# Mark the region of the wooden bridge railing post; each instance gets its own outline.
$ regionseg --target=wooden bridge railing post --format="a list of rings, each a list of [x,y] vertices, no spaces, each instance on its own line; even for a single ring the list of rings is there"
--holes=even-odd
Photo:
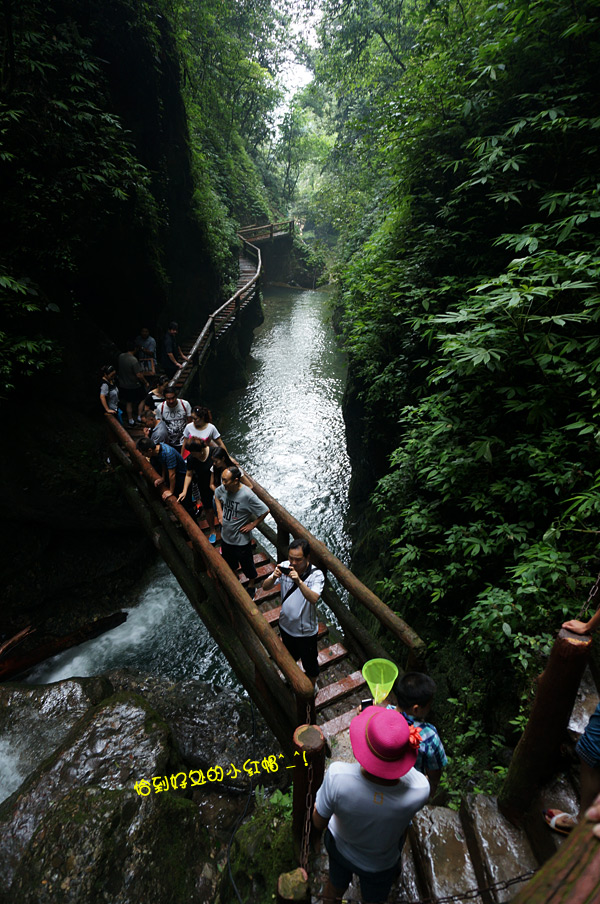
[[[528,882],[524,889],[512,899],[512,904],[580,904],[587,904],[598,900],[598,890],[600,886],[600,841],[592,833],[592,822],[583,822],[572,833],[559,849]]]
[[[561,628],[551,651],[546,667],[537,680],[537,691],[526,728],[514,752],[506,778],[498,799],[498,805],[501,812],[513,822],[520,822],[533,800],[537,791],[555,772],[561,743],[564,737],[581,679],[590,654],[591,637],[577,635]]]
[[[322,784],[325,768],[325,756],[326,748],[325,739],[321,728],[315,725],[300,724],[294,732],[293,739],[295,749],[294,758],[293,787],[292,830],[295,848],[299,851],[304,839],[304,831],[307,824],[307,799],[309,812],[308,831],[310,836],[312,809],[317,791]]]

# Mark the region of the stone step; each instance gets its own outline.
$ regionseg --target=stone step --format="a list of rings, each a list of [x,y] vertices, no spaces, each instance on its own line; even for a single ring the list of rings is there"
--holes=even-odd
[[[498,811],[496,798],[481,794],[469,794],[462,801],[460,815],[479,888],[485,888],[496,883],[512,879],[538,867],[538,863],[524,830],[516,828]],[[525,885],[524,882],[506,889],[489,892],[489,901],[495,904],[507,904]]]
[[[334,683],[323,688],[319,689],[315,697],[315,707],[317,711],[326,707],[348,695],[358,688],[367,683],[359,670],[350,675]]]
[[[476,887],[477,881],[460,818],[457,812],[443,807],[427,806],[415,815],[410,832],[412,845],[419,881],[426,895],[436,898],[459,894]]]

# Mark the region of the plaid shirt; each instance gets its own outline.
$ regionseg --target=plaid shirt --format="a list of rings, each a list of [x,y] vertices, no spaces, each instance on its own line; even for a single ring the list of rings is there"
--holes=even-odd
[[[410,725],[414,725],[420,730],[421,736],[421,743],[414,768],[425,774],[431,771],[435,771],[443,769],[448,763],[444,748],[436,728],[432,724],[416,719],[402,711],[402,714]],[[387,709],[395,709],[396,707],[389,705]]]
[[[430,771],[440,770],[445,767],[448,763],[444,748],[436,728],[430,723],[415,719],[403,712],[403,714],[410,725],[414,724],[420,731],[421,735],[421,743],[417,757],[415,768],[426,775]]]

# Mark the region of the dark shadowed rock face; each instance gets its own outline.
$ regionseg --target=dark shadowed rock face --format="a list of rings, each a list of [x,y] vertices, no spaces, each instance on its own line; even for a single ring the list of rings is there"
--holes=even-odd
[[[17,869],[10,895],[23,904],[43,902],[127,904],[131,903],[160,904],[167,902],[205,902],[212,899],[212,890],[201,874],[207,851],[207,833],[200,827],[195,806],[192,802],[169,795],[141,799],[127,791],[111,791],[90,787],[73,789],[49,811],[41,823]]]
[[[231,762],[242,765],[246,759],[281,753],[281,748],[259,713],[252,710],[249,699],[238,693],[213,687],[197,680],[180,681],[174,684],[154,677],[137,675],[129,670],[114,670],[105,674],[115,690],[132,691],[142,694],[169,725],[183,760],[194,768],[206,769],[216,764],[226,768]],[[233,784],[247,784],[247,775],[243,773]]]

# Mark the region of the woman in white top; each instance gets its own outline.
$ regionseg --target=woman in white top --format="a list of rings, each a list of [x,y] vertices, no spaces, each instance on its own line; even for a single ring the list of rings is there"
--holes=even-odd
[[[191,411],[192,422],[186,425],[183,432],[183,441],[182,452],[187,449],[188,438],[196,438],[208,442],[212,448],[219,446],[224,450],[227,451],[226,447],[217,428],[212,422],[212,415],[210,410],[205,406],[194,406]]]
[[[119,412],[119,392],[116,383],[116,368],[112,365],[106,365],[101,368],[102,379],[100,391],[100,401],[106,415],[117,417],[121,423]]]

